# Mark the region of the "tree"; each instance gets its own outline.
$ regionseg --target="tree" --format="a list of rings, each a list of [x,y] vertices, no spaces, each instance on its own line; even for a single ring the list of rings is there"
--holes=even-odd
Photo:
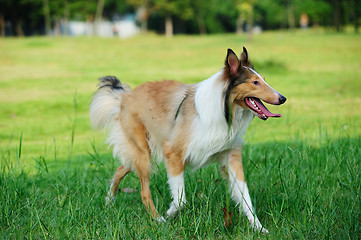
[[[244,22],[246,21],[249,10],[249,6],[250,7],[248,3],[241,1],[237,1],[236,6],[238,12],[238,16],[236,26],[236,32],[238,33],[242,33],[244,32],[243,29]]]
[[[5,19],[11,22],[11,27],[12,27],[11,31],[12,35],[21,36],[27,35],[30,29],[24,29],[24,26],[32,26],[30,25],[36,26],[45,19],[43,17],[42,0],[31,0],[33,1],[25,0],[12,1],[7,0],[5,6],[8,9],[4,9],[4,13]]]
[[[141,29],[141,30],[143,33],[148,31],[148,21],[151,11],[151,1],[149,0],[127,0],[127,3],[137,8],[137,14],[136,18],[140,21]]]
[[[6,12],[8,12],[11,4],[10,1],[2,0],[0,0],[0,6],[3,6],[0,9],[0,34],[3,38],[5,35],[5,24]]]
[[[226,0],[228,1],[220,0],[208,0],[203,2],[201,6],[201,10],[194,9],[194,13],[196,14],[196,18],[192,18],[198,23],[197,19],[198,17],[197,15],[200,11],[204,20],[204,24],[206,28],[208,33],[234,32],[236,28],[236,23],[238,16],[238,12],[236,7],[239,0]]]
[[[205,19],[205,15],[208,11],[207,7],[209,4],[210,3],[205,0],[195,0],[191,1],[191,7],[193,10],[194,14],[196,18],[197,26],[198,24],[199,33],[203,35],[203,34],[207,34],[207,29]]]
[[[251,41],[252,39],[253,23],[254,14],[253,16],[253,10],[254,4],[253,6],[254,1],[252,0],[248,0],[249,6],[249,12],[247,20],[248,26],[247,31],[247,35],[248,41]]]
[[[68,23],[70,16],[70,11],[69,4],[68,0],[64,0],[64,17],[65,29],[64,31],[65,35],[69,35]]]
[[[254,4],[253,0],[246,0],[242,1],[238,1],[236,7],[238,11],[238,15],[236,32],[240,33],[243,32],[243,26],[245,20],[247,23],[247,35],[248,41],[251,41],[252,40],[253,20],[254,17],[253,12],[253,8]]]
[[[51,26],[50,9],[48,0],[43,0],[43,8],[45,23],[46,30],[46,34],[49,35],[51,34]]]
[[[340,32],[341,30],[341,8],[340,1],[338,0],[333,0],[334,10],[334,22],[336,29],[337,32]]]
[[[307,14],[310,20],[310,23],[316,26],[321,25],[327,25],[331,24],[330,20],[333,18],[332,15],[332,5],[328,2],[324,0],[294,0],[294,2],[298,17],[299,15],[303,13]]]
[[[67,25],[68,19],[85,20],[94,24],[94,33],[102,17],[110,19],[115,15],[133,12],[138,8],[137,15],[142,31],[147,31],[148,27],[159,32],[165,31],[167,36],[172,36],[173,32],[198,33],[204,34],[209,33],[232,32],[236,29],[240,33],[247,22],[248,38],[252,37],[251,33],[253,22],[265,29],[275,29],[287,27],[295,28],[301,15],[306,17],[311,25],[331,26],[338,31],[342,31],[345,24],[353,24],[355,32],[359,32],[359,24],[361,12],[361,0],[226,0],[127,0],[123,1],[115,0],[0,0],[0,37],[6,34],[19,36],[49,33],[53,28],[55,35],[60,33],[61,25],[65,26],[63,33],[67,33]],[[159,26],[160,21],[164,22],[164,28]]]
[[[1,37],[5,37],[5,19],[3,14],[0,14],[0,35]]]
[[[359,21],[361,13],[361,4],[359,0],[352,0],[353,17],[353,19],[354,29],[355,33],[359,33]]]
[[[287,9],[288,21],[288,25],[291,30],[293,30],[295,27],[295,17],[294,13],[293,0],[287,0]]]
[[[254,17],[257,21],[257,24],[261,25],[264,29],[275,29],[284,28],[285,24],[285,17],[286,13],[285,9],[284,2],[283,0],[257,0],[259,1],[255,1],[254,8]]]
[[[97,7],[95,17],[93,32],[94,37],[97,33],[99,23],[101,20],[103,15],[104,5],[104,0],[98,0],[97,3]]]
[[[165,17],[165,33],[167,37],[172,37],[173,35],[173,21],[172,17],[174,16],[178,16],[182,19],[189,19],[193,17],[194,13],[190,3],[191,0],[153,0],[153,6],[154,10]]]
[[[358,33],[359,31],[359,24],[361,9],[361,5],[360,0],[347,0],[342,2],[343,3],[342,6],[345,12],[344,16],[345,20],[346,23],[348,19],[349,21],[350,19],[350,23],[353,25],[355,33]]]

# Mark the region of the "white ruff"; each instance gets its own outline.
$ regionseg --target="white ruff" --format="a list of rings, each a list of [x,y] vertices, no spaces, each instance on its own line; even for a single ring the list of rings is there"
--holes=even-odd
[[[222,151],[236,147],[240,147],[244,135],[248,126],[255,115],[250,110],[242,108],[237,105],[235,111],[230,129],[225,118],[224,109],[224,82],[221,78],[223,71],[217,73],[208,79],[203,81],[196,86],[195,101],[195,105],[198,115],[193,121],[190,141],[185,158],[190,163],[192,167],[196,169],[206,165],[215,157],[217,153],[221,153]]]

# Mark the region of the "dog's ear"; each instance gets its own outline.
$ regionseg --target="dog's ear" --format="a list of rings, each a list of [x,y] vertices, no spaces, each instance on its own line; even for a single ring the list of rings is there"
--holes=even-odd
[[[227,72],[231,75],[235,75],[238,71],[240,64],[239,60],[235,53],[230,49],[228,49],[227,54],[227,56],[225,62],[225,68]]]
[[[247,50],[244,46],[243,48],[243,51],[240,56],[240,62],[241,66],[245,66],[254,68],[253,67],[251,62],[250,62]]]

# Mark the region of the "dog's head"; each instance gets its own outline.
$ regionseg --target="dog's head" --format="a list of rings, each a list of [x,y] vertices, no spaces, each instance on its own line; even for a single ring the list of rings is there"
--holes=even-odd
[[[229,107],[237,104],[242,107],[252,110],[260,119],[265,120],[269,117],[281,117],[281,114],[273,114],[266,108],[262,102],[263,101],[270,104],[277,105],[283,104],[286,100],[284,96],[275,90],[266,83],[264,78],[255,70],[249,59],[247,51],[244,46],[239,59],[231,49],[228,49],[227,56],[225,61],[224,74],[223,78],[226,82],[225,101],[225,111],[227,122],[229,119],[229,113],[233,110]]]

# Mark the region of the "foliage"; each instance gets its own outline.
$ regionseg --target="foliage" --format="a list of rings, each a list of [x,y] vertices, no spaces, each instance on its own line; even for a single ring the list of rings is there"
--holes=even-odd
[[[235,23],[238,16],[237,9],[234,7],[236,3],[232,0],[228,1],[218,0],[212,0],[208,1],[204,11],[204,16],[206,24],[208,31],[212,33],[227,32],[235,32]]]
[[[182,18],[183,19],[188,19],[194,16],[193,10],[190,5],[191,0],[154,0],[150,2],[152,2],[154,11],[156,11],[160,13],[158,14],[165,15],[170,14],[173,16],[178,16]]]
[[[330,25],[330,22],[333,11],[332,10],[332,6],[328,1],[322,0],[296,0],[297,12],[299,16],[302,13],[306,13],[310,18],[311,23],[325,25]]]
[[[176,32],[193,33],[197,33],[201,31],[210,33],[225,32],[231,32],[235,31],[237,19],[241,15],[245,16],[254,8],[253,22],[265,29],[269,29],[286,28],[289,24],[287,20],[292,11],[297,26],[302,13],[308,14],[310,26],[314,25],[333,26],[340,30],[339,26],[343,26],[347,24],[354,24],[356,31],[358,28],[361,11],[361,5],[359,1],[353,0],[336,1],[328,0],[230,0],[225,1],[221,0],[129,0],[125,1],[109,0],[105,0],[104,11],[103,16],[111,20],[116,15],[123,15],[127,13],[136,13],[138,8],[143,8],[147,9],[147,20],[154,24],[149,24],[151,30],[162,31],[158,23],[163,21],[165,15],[171,15],[175,21]],[[42,31],[40,26],[44,23],[43,0],[21,0],[17,1],[9,0],[0,0],[0,15],[4,16],[5,20],[12,22],[14,29],[12,34],[16,34],[15,25],[19,23],[26,30],[25,34],[41,33]],[[63,18],[67,18],[92,21],[94,17],[98,0],[92,0],[88,1],[80,0],[53,0],[49,2],[52,21]],[[69,11],[69,16],[65,13]],[[33,31],[36,27],[37,31]]]
[[[255,6],[255,17],[256,23],[266,27],[267,28],[280,28],[282,24],[285,25],[285,18],[286,16],[285,7],[280,4],[281,1],[273,0],[264,0],[262,1],[258,1],[256,5]]]

